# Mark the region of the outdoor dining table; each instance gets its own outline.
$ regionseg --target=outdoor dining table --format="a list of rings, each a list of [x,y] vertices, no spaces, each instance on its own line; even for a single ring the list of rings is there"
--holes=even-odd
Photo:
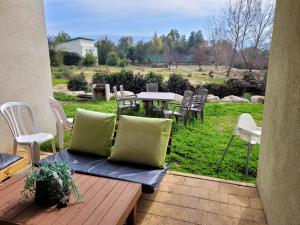
[[[152,102],[157,101],[162,103],[162,107],[160,108],[164,109],[166,107],[166,103],[176,100],[176,95],[175,93],[167,92],[142,92],[138,94],[137,95],[137,99],[144,102],[145,112],[147,114],[151,108]]]

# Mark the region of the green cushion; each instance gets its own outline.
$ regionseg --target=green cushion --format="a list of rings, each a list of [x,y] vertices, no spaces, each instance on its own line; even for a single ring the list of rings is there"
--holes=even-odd
[[[103,113],[90,111],[81,109],[77,109],[70,146],[69,150],[97,155],[102,156],[109,156],[111,151],[112,144],[112,140],[114,132],[116,120],[116,115],[112,114]]]
[[[114,161],[118,161],[134,163],[156,167],[163,168],[164,163],[171,130],[172,120],[167,119],[149,118],[126,116],[121,115],[119,120],[117,133],[115,142],[115,146],[113,147],[111,155],[110,160]]]

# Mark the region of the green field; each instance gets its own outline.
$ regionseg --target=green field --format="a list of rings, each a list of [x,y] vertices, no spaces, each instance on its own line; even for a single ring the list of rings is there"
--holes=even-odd
[[[199,66],[193,65],[181,65],[176,68],[175,66],[172,66],[171,69],[165,68],[154,68],[147,66],[128,66],[124,68],[115,66],[111,66],[99,65],[101,66],[90,67],[74,66],[64,67],[67,69],[74,75],[78,75],[83,71],[88,82],[90,82],[93,75],[98,72],[104,70],[108,70],[113,73],[114,72],[118,72],[122,69],[131,70],[136,74],[140,74],[143,75],[148,73],[153,72],[160,74],[167,80],[170,75],[174,73],[180,74],[191,82],[191,84],[196,85],[206,83],[223,83],[227,79],[226,74],[226,68],[222,66],[218,67],[210,66],[205,65],[201,67],[201,70],[199,70]],[[244,70],[233,69],[231,77],[240,77]],[[53,72],[59,70],[59,68],[52,68]],[[53,85],[59,84],[54,81]],[[211,77],[208,75],[211,73]]]
[[[167,156],[167,160],[171,165],[171,170],[234,180],[240,181],[244,181],[243,176],[245,162],[247,155],[247,147],[245,142],[236,138],[218,173],[215,170],[216,165],[221,156],[223,151],[227,144],[235,127],[239,115],[244,112],[251,113],[259,125],[262,125],[263,115],[263,104],[236,104],[214,103],[206,103],[205,110],[204,125],[200,124],[199,120],[191,119],[190,123],[185,127],[181,121],[177,124],[174,119],[171,150],[171,154]],[[74,117],[77,108],[89,109],[94,111],[115,113],[116,105],[115,101],[83,102],[76,101],[74,97],[69,97],[63,94],[60,94],[55,97],[60,100],[68,117]],[[256,177],[258,158],[258,146],[254,146],[250,165],[249,176],[246,181],[255,183]],[[70,139],[70,133],[66,133],[66,148]],[[143,116],[143,109],[135,115]]]

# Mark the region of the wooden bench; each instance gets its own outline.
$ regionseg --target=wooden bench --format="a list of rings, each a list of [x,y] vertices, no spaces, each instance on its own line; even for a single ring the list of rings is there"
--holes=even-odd
[[[41,225],[46,224],[83,224],[122,225],[127,221],[128,225],[136,224],[135,215],[136,217],[136,205],[142,190],[140,184],[117,180],[85,175],[77,174],[75,183],[79,186],[80,193],[84,195],[85,199],[81,202],[75,202],[74,196],[71,196],[70,203],[66,208],[57,209],[56,206],[42,207],[34,203],[34,196],[30,199],[24,199],[20,194],[24,185],[24,177],[15,177],[6,181],[0,188],[0,197],[1,201],[0,208],[0,224],[14,225],[19,224]]]
[[[21,170],[25,168],[27,164],[27,160],[25,158],[21,157],[19,157],[7,154],[1,154],[0,152],[1,161],[4,165],[5,164],[5,160],[7,160],[7,158],[14,157],[16,157],[16,159],[14,159],[12,163],[8,163],[8,165],[2,166],[4,167],[0,169],[0,182],[10,177],[11,177]],[[9,160],[11,160],[10,158]]]

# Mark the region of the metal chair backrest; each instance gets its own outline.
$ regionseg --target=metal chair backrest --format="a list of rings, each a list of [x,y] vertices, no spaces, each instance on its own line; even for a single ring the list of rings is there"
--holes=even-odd
[[[180,112],[184,111],[182,110],[185,109],[189,109],[190,105],[191,105],[193,96],[193,92],[188,90],[187,89],[184,93],[184,95],[181,103]]]
[[[202,110],[203,106],[205,103],[207,99],[208,91],[207,89],[198,89],[193,97],[193,101],[194,107],[198,109],[198,110]]]
[[[118,93],[117,88],[117,86],[113,86],[113,90],[116,100],[119,100],[119,97],[117,91]]]
[[[54,114],[57,121],[57,122],[61,123],[65,126],[68,126],[68,122],[67,117],[60,102],[55,99],[56,98],[50,97],[49,98],[49,102],[52,110]]]
[[[207,89],[199,89],[196,94],[198,97],[198,101],[205,103],[207,99],[208,91]]]
[[[149,92],[158,92],[158,83],[150,83],[146,84],[146,91]]]
[[[8,102],[0,106],[0,110],[5,119],[8,124],[11,131],[14,137],[15,138],[16,138],[22,135],[26,135],[30,134],[39,133],[36,123],[34,119],[32,110],[31,110],[30,106],[25,103],[21,102]],[[30,126],[30,132],[28,129]]]

